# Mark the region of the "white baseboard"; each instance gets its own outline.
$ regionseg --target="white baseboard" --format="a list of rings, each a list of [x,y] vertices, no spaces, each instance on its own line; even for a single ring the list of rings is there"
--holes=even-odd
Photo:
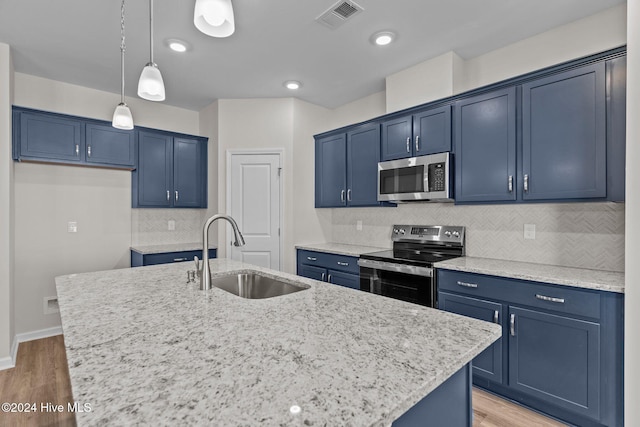
[[[11,346],[11,353],[9,357],[1,358],[0,361],[0,370],[9,369],[15,367],[15,363],[17,356],[18,347],[20,343],[55,336],[63,334],[61,326],[54,327],[25,333],[17,334],[15,336]]]

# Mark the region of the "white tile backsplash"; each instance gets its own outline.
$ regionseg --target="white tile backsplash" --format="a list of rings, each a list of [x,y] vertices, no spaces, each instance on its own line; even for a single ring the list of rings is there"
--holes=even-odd
[[[203,209],[132,209],[132,246],[187,243],[198,242],[202,239],[201,234],[202,227],[206,219],[207,211]],[[172,231],[168,230],[168,221],[175,220],[175,230]]]
[[[525,204],[503,205],[477,205],[467,206],[442,203],[420,203],[416,204],[403,204],[396,207],[332,209],[332,242],[387,247],[391,247],[390,235],[392,224],[453,225],[466,226],[466,254],[471,256],[613,271],[624,271],[624,204],[601,203]],[[524,239],[523,230],[525,224],[535,224],[536,230],[535,240]],[[358,219],[364,224],[361,232],[356,229]]]

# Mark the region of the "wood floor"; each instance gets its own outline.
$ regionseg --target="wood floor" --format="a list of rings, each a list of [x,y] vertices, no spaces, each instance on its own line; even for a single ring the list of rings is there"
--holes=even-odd
[[[7,426],[76,426],[74,415],[67,411],[67,403],[73,403],[63,336],[59,336],[21,343],[19,347],[15,368],[0,372],[0,403],[6,402],[21,403],[29,402],[37,404],[37,412],[16,414],[0,412],[0,427]],[[565,425],[480,390],[474,388],[473,395],[474,418],[473,427],[554,427]],[[63,405],[65,410],[61,412],[42,412],[40,405],[47,402],[53,405]]]

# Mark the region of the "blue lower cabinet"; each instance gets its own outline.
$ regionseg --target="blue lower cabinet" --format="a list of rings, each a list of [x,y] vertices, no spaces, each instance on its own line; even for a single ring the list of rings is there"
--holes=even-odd
[[[157,253],[149,254],[142,254],[139,252],[131,250],[131,267],[147,266],[151,265],[175,263],[176,262],[182,262],[193,261],[195,256],[202,260],[202,250]],[[217,249],[209,249],[209,258],[217,258]]]
[[[501,324],[503,329],[503,337],[473,360],[473,384],[571,424],[583,427],[623,426],[623,374],[624,298],[622,294],[570,287],[471,273],[437,270],[439,309]]]
[[[439,308],[442,310],[478,319],[501,324],[503,315],[502,316],[503,304],[478,299],[441,292],[439,295]],[[472,360],[473,375],[493,381],[501,383],[503,378],[503,339],[501,338]]]
[[[338,285],[356,289],[360,288],[359,266],[357,265],[358,257],[299,249],[297,251],[297,274],[301,276]]]

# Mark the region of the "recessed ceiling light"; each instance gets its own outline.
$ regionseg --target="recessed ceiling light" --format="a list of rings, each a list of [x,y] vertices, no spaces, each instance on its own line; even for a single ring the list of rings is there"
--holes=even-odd
[[[284,84],[284,85],[287,89],[294,90],[295,90],[299,89],[302,85],[299,81],[295,81],[291,80],[292,81],[286,81]]]
[[[167,46],[172,50],[176,52],[181,52],[179,53],[185,52],[190,49],[189,48],[189,44],[188,43],[178,39],[167,39],[166,42]]]
[[[394,32],[390,31],[380,31],[371,36],[370,41],[376,45],[382,46],[390,44],[394,39],[395,39],[396,35]]]

